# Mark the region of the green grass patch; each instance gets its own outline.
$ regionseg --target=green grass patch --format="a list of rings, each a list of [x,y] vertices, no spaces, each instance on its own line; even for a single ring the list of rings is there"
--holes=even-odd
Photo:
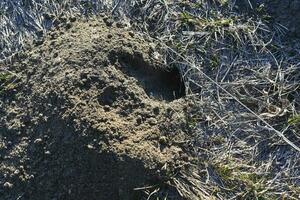
[[[1,84],[6,82],[10,80],[12,77],[12,75],[8,73],[0,73],[0,82]]]
[[[213,30],[212,31],[219,28],[223,28],[231,26],[235,25],[234,24],[234,20],[231,18],[222,17],[204,18],[197,17],[190,14],[186,12],[182,12],[180,15],[179,19],[182,24],[185,25],[194,25],[197,29],[201,30],[205,29],[209,30]]]
[[[291,125],[296,125],[300,123],[300,115],[296,115],[291,117],[288,119],[288,124]]]
[[[213,165],[213,168],[218,175],[221,179],[227,189],[231,191],[239,191],[240,198],[245,199],[249,199],[270,200],[276,198],[267,194],[268,190],[267,184],[268,176],[259,174],[250,170],[246,167],[229,160],[225,162],[219,163]]]

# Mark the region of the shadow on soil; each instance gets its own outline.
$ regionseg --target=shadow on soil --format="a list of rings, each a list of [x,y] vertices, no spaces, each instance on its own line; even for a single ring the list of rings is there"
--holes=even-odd
[[[42,199],[57,200],[105,200],[109,199],[114,200],[120,200],[118,199],[129,200],[142,199],[143,193],[134,190],[134,188],[146,186],[144,185],[149,182],[149,170],[146,170],[141,160],[134,159],[127,156],[117,156],[113,153],[102,151],[101,143],[96,144],[94,139],[90,139],[89,136],[80,136],[71,128],[65,125],[66,123],[60,120],[54,120],[49,123],[41,125],[35,130],[37,138],[28,145],[28,160],[25,166],[26,172],[34,177],[30,181],[23,183],[19,180],[12,181],[14,185],[14,191],[10,191],[10,196],[4,199],[13,199],[14,195],[18,194],[19,200],[38,200]],[[102,147],[106,141],[102,141],[101,133],[88,133],[102,142]]]
[[[114,52],[109,56],[114,63],[117,59],[120,65],[120,70],[125,74],[136,79],[138,82],[144,89],[148,96],[160,100],[164,100],[168,102],[178,99],[185,96],[185,86],[181,76],[180,71],[176,68],[167,68],[150,66],[149,64],[144,61],[141,55],[132,55],[124,53],[116,53]]]

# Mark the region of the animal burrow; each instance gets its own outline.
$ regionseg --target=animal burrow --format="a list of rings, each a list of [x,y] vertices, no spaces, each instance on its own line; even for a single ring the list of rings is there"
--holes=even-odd
[[[150,65],[144,61],[142,57],[134,55],[124,54],[119,54],[118,59],[119,64],[120,62],[122,72],[131,77],[135,78],[138,82],[138,83],[144,90],[149,97],[158,100],[170,102],[174,100],[179,99],[185,96],[185,86],[179,69],[174,67],[172,68],[161,67],[157,67]]]

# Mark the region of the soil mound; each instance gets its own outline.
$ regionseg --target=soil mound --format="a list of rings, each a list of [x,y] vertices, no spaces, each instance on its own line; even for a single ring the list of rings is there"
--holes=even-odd
[[[44,40],[36,41],[23,52],[14,57],[12,63],[1,65],[8,71],[2,72],[0,102],[0,199],[81,199],[124,199],[139,199],[148,198],[149,192],[160,189],[152,198],[167,195],[169,199],[180,199],[181,195],[171,186],[171,180],[179,171],[184,169],[192,159],[188,152],[189,130],[189,120],[187,114],[192,112],[193,107],[191,101],[184,98],[185,93],[179,70],[165,67],[159,57],[159,52],[155,52],[157,46],[154,42],[126,29],[122,24],[115,24],[107,18],[97,20],[68,22],[57,25],[56,29],[50,32]]]

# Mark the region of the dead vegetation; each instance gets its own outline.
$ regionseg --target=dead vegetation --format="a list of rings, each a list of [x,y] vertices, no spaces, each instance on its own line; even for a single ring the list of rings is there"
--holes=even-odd
[[[174,0],[126,1],[71,1],[10,1],[0,2],[1,13],[0,34],[1,59],[9,60],[11,55],[21,49],[28,37],[38,42],[51,26],[59,26],[59,22],[66,21],[71,17],[99,15],[108,14],[107,23],[112,23],[111,20],[121,21],[139,33],[153,38],[158,42],[161,52],[154,52],[168,65],[178,67],[185,81],[186,95],[198,99],[199,111],[189,117],[189,125],[194,138],[191,142],[191,147],[199,159],[193,163],[199,172],[189,171],[179,172],[179,176],[170,176],[179,193],[186,197],[208,199],[299,199],[300,169],[299,101],[300,97],[299,82],[300,54],[299,42],[289,41],[284,36],[289,32],[282,24],[269,24],[270,15],[260,7],[251,7],[257,14],[239,12],[234,1],[209,0],[197,1]],[[149,194],[149,198],[160,191],[143,188]],[[5,71],[0,78],[0,85],[8,79]],[[2,65],[3,70],[8,70],[6,66]]]

